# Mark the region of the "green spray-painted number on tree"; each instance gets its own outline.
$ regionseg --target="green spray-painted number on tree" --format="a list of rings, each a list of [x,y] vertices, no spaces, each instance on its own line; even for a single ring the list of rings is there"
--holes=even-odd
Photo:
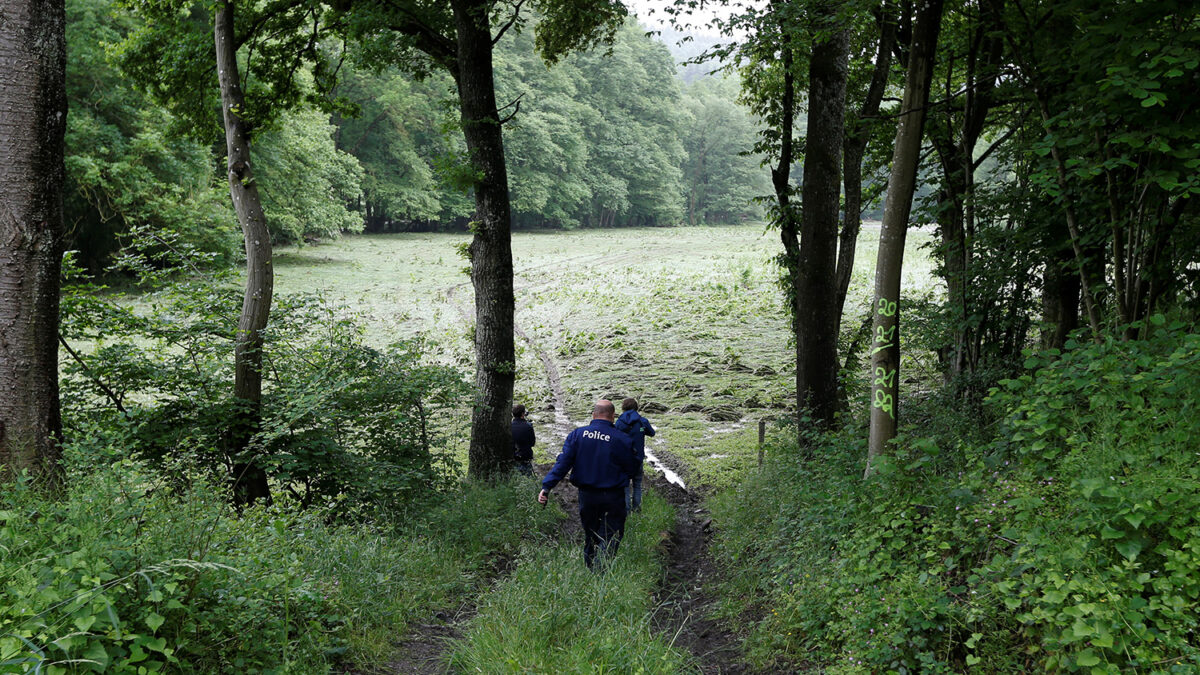
[[[875,341],[876,345],[872,351],[872,355],[884,350],[888,349],[894,346],[893,338],[894,338],[897,326],[893,324],[891,327],[878,326],[876,329]]]

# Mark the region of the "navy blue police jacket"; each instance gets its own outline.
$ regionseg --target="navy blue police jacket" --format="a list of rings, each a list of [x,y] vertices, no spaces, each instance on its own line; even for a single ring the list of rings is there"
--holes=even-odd
[[[514,459],[520,461],[527,461],[531,460],[533,456],[532,449],[536,442],[534,430],[529,422],[523,419],[517,418],[513,418],[511,425],[511,430],[514,446]]]
[[[588,426],[577,428],[568,435],[555,464],[542,482],[543,489],[549,491],[570,472],[569,481],[578,488],[598,490],[624,488],[640,467],[633,450],[632,441],[627,435],[617,430],[612,422],[594,418]]]
[[[639,462],[645,460],[645,436],[656,436],[656,431],[647,419],[634,410],[627,410],[616,420],[616,427],[631,437],[635,454]]]

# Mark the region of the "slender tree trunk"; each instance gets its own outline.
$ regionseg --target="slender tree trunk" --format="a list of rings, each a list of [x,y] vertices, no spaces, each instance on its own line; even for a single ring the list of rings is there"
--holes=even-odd
[[[1065,219],[1080,278],[1082,296],[1089,324],[1093,334],[1093,340],[1098,343],[1102,341],[1100,322],[1099,300],[1090,279],[1088,259],[1084,251],[1074,206],[1069,195],[1069,189],[1065,164],[1057,145],[1051,145],[1051,155],[1054,160],[1059,187],[1064,196],[1063,205]],[[1040,88],[1036,87],[1034,89],[1044,124],[1049,124],[1051,117],[1048,105]]]
[[[1080,279],[1079,275],[1069,270],[1073,259],[1070,249],[1059,242],[1048,243],[1044,248],[1048,253],[1043,279],[1042,320],[1051,328],[1043,333],[1041,343],[1044,349],[1060,349],[1064,346],[1068,334],[1079,327]]]
[[[263,331],[267,325],[273,290],[272,245],[256,183],[252,172],[248,125],[242,116],[245,103],[237,64],[234,7],[232,0],[218,3],[214,26],[214,37],[227,149],[227,167],[231,198],[243,232],[247,261],[247,276],[242,309],[235,338],[235,401],[238,407],[229,431],[235,503],[248,504],[270,497],[266,473],[254,459],[250,445],[261,424]]]
[[[870,476],[873,460],[884,453],[887,443],[895,437],[897,428],[900,342],[898,305],[905,239],[915,186],[928,97],[942,14],[942,0],[923,0],[918,5],[903,97],[877,259],[875,299],[874,342],[871,358],[872,390],[868,458],[865,475]]]
[[[469,457],[469,475],[478,478],[491,478],[507,471],[511,447],[510,417],[515,377],[514,302],[510,204],[501,127],[496,104],[492,62],[492,41],[488,12],[491,3],[483,0],[452,0],[457,38],[457,81],[464,134],[470,158],[480,177],[474,185],[476,212],[471,227],[474,236],[469,248],[476,307],[475,346],[477,363],[476,380],[477,396],[473,412]]]
[[[887,84],[896,37],[895,9],[892,3],[884,1],[880,9],[880,39],[871,82],[855,120],[848,124],[843,147],[844,204],[843,223],[839,241],[836,276],[837,292],[836,309],[839,333],[855,259],[857,239],[861,228],[862,198],[862,164],[869,138],[868,120],[876,116]]]
[[[837,332],[838,326],[836,269],[846,86],[848,71],[848,31],[840,30],[824,41],[813,44],[810,66],[809,110],[802,194],[802,214],[796,295],[797,396],[798,409],[808,411],[819,423],[828,426],[834,422],[838,398]]]
[[[9,0],[0,11],[0,202],[4,206],[0,215],[0,479],[25,469],[57,485],[61,475],[58,462],[61,427],[58,382],[58,334],[60,271],[63,242],[62,191],[64,177],[63,146],[67,107],[65,92],[65,13],[63,0]]]
[[[784,251],[782,258],[784,268],[788,277],[788,299],[790,303],[793,335],[798,335],[801,329],[795,302],[799,260],[799,235],[795,210],[791,202],[790,168],[794,158],[794,145],[793,140],[795,111],[794,56],[786,25],[781,27],[782,43],[780,47],[783,73],[783,87],[779,117],[780,135],[780,152],[777,165],[771,168],[772,182],[776,199],[777,219]],[[798,358],[796,369],[798,384],[800,367]],[[772,4],[778,6],[782,4],[780,0],[774,0]]]

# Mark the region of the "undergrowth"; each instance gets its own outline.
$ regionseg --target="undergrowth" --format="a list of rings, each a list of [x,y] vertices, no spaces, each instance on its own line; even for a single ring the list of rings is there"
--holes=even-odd
[[[1193,392],[1200,384],[1200,336],[1158,317],[1147,340],[1070,345],[1065,351],[1030,355],[1024,375],[994,388],[985,406],[993,426],[937,401],[940,411],[924,411],[922,429],[901,438],[874,478],[862,481],[865,436],[858,429],[826,436],[814,457],[777,443],[764,474],[712,501],[720,532],[716,547],[727,568],[723,611],[731,616],[756,617],[747,640],[748,652],[761,667],[815,667],[831,673],[874,672],[1200,672],[1200,638],[1196,635],[1200,599],[1200,472],[1195,445],[1200,429]],[[953,430],[953,423],[973,425],[961,434],[918,435],[930,429]],[[941,416],[941,424],[928,424],[929,415]]]
[[[326,673],[340,662],[377,663],[391,653],[411,620],[458,604],[491,581],[499,561],[517,554],[523,541],[537,540],[554,525],[551,515],[533,507],[528,485],[518,480],[489,487],[471,484],[442,496],[431,493],[420,511],[397,515],[393,523],[348,523],[335,506],[302,510],[279,499],[274,506],[250,509],[240,516],[230,510],[228,494],[199,479],[185,488],[165,484],[158,473],[135,461],[97,462],[101,455],[73,448],[68,492],[59,499],[48,499],[24,480],[0,488],[0,672],[76,673],[81,672]]]

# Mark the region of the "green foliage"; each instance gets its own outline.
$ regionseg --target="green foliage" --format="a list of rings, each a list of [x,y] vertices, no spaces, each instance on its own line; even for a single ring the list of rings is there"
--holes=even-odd
[[[467,196],[440,181],[435,161],[438,156],[458,154],[462,142],[454,143],[447,119],[451,86],[448,76],[433,76],[417,81],[392,68],[375,73],[357,60],[343,71],[342,94],[360,106],[360,116],[338,118],[336,137],[339,149],[357,158],[363,169],[362,187],[365,203],[366,228],[371,231],[387,229],[396,221],[403,223],[423,223],[431,221],[448,221],[470,215],[474,206]]]
[[[760,662],[810,660],[841,672],[958,672],[970,668],[989,672],[1054,671],[1099,673],[1135,669],[1148,672],[1189,672],[1200,666],[1194,639],[1200,584],[1195,555],[1200,542],[1200,479],[1192,446],[1198,430],[1194,404],[1182,393],[1200,385],[1200,336],[1160,316],[1144,341],[1072,344],[1069,351],[1029,357],[1029,374],[1002,384],[988,402],[1001,423],[989,430],[994,439],[903,436],[870,484],[860,484],[862,441],[845,435],[825,438],[820,462],[802,458],[786,447],[774,447],[771,490],[763,490],[761,478],[718,501],[719,545],[731,568],[728,588],[730,613],[767,607],[749,642]],[[980,424],[973,414],[961,422]]]
[[[317,238],[335,238],[343,232],[357,232],[363,229],[363,215],[350,209],[360,200],[364,170],[355,158],[337,148],[333,136],[334,128],[325,114],[312,110],[285,113],[280,126],[259,136],[255,149],[258,173],[256,177],[262,188],[262,200],[272,238],[286,242]]]
[[[447,500],[433,499],[395,525],[330,525],[336,511],[299,510],[281,503],[235,516],[228,505],[228,496],[194,473],[177,490],[143,463],[121,458],[126,450],[89,434],[77,434],[65,453],[70,465],[69,493],[60,501],[51,501],[22,481],[0,485],[0,662],[6,672],[81,673],[238,673],[329,672],[340,661],[374,664],[390,652],[395,638],[413,620],[456,605],[486,582],[496,556],[512,556],[525,536],[552,528],[555,520],[542,509],[534,509],[524,485],[468,486]]]
[[[381,351],[364,345],[362,323],[343,309],[314,296],[280,297],[267,338],[261,431],[253,442],[261,465],[304,505],[347,497],[362,508],[399,508],[429,488],[442,487],[437,478],[454,473],[445,449],[451,434],[460,431],[457,413],[468,388],[456,371],[423,363],[422,344],[405,340]],[[232,462],[225,448],[227,425],[235,402],[226,382],[232,369],[232,341],[240,295],[220,280],[183,280],[142,296],[137,304],[119,302],[88,283],[68,285],[64,292],[62,333],[68,344],[88,343],[88,350],[73,350],[72,360],[64,364],[62,386],[64,425],[70,431],[98,425],[136,456],[147,458],[169,474],[175,461],[195,462],[219,482]]]
[[[735,81],[728,77],[712,77],[699,80],[685,90],[683,103],[690,116],[683,141],[687,156],[684,168],[688,199],[688,219],[690,223],[725,223],[763,217],[762,209],[754,200],[772,192],[768,174],[762,167],[762,158],[749,153],[756,140],[755,125],[747,110],[736,103],[737,90]]]
[[[135,226],[177,232],[183,242],[218,254],[215,264],[230,263],[237,253],[239,241],[226,191],[214,182],[212,157],[202,144],[173,138],[168,131],[176,120],[166,110],[153,104],[109,63],[104,50],[136,29],[138,19],[115,7],[111,0],[72,0],[67,3],[67,38],[70,45],[66,85],[70,111],[66,136],[64,219],[69,229],[70,247],[81,251],[81,263],[94,270],[102,269]]]
[[[349,111],[345,101],[328,96],[334,80],[326,55],[320,45],[335,20],[321,2],[274,0],[254,3],[234,1],[236,35],[246,108],[240,112],[252,134],[276,126],[285,112],[310,106],[327,111]],[[178,118],[181,132],[205,142],[221,137],[219,90],[214,72],[216,61],[213,33],[215,5],[198,4],[185,0],[156,0],[149,2],[121,2],[141,19],[140,25],[111,50],[122,71]]]

